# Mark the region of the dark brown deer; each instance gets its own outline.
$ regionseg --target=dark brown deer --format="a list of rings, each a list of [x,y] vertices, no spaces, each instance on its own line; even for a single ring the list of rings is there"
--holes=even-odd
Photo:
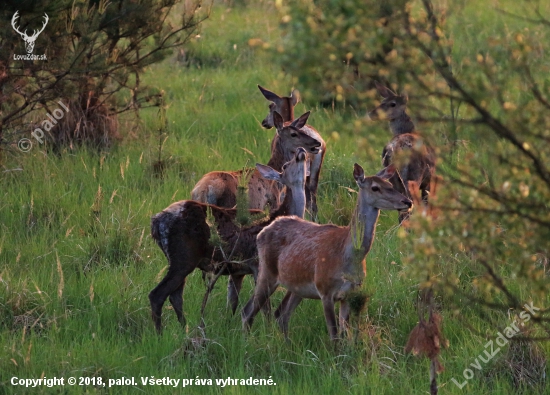
[[[259,260],[259,275],[253,298],[247,303],[242,312],[243,329],[248,330],[252,324],[255,316],[279,285],[284,286],[290,293],[284,300],[279,310],[280,314],[277,319],[284,334],[288,337],[288,323],[291,314],[303,298],[322,300],[326,322],[331,339],[337,339],[338,333],[334,307],[335,301],[340,301],[340,328],[344,329],[349,321],[349,306],[346,298],[351,291],[360,286],[366,274],[365,258],[370,250],[374,238],[375,228],[381,209],[409,210],[412,206],[412,202],[393,188],[392,184],[387,181],[395,172],[395,168],[389,167],[375,176],[365,177],[362,167],[355,163],[353,174],[359,188],[357,205],[349,226],[321,225],[295,217],[284,217],[276,220],[259,234],[257,240]]]
[[[244,276],[251,273],[256,280],[258,270],[256,240],[257,234],[279,216],[288,215],[303,216],[305,211],[305,181],[307,174],[307,158],[305,149],[298,148],[293,159],[284,165],[281,173],[267,166],[256,164],[257,168],[265,178],[279,182],[287,186],[283,203],[264,220],[242,228],[235,224],[236,209],[228,209],[189,200],[180,201],[173,204],[151,218],[151,235],[167,257],[169,265],[168,272],[161,282],[149,294],[153,320],[157,331],[161,332],[161,317],[163,304],[168,297],[179,320],[184,326],[183,301],[182,296],[186,277],[198,267],[201,271],[232,276],[234,280],[235,300],[231,301],[234,312],[238,302],[238,295]],[[210,228],[207,222],[207,213],[209,209],[212,213],[217,231],[221,238],[226,244],[223,251],[210,244]]]
[[[317,220],[317,214],[318,210],[316,201],[319,178],[321,169],[326,151],[326,144],[317,130],[310,125],[306,125],[300,129],[321,142],[319,152],[308,154],[310,162],[310,175],[306,181],[306,193],[307,207],[313,220]],[[258,87],[266,99],[271,102],[269,106],[269,113],[262,122],[262,126],[267,129],[271,129],[274,126],[273,115],[276,111],[282,116],[284,121],[287,122],[294,120],[294,108],[299,100],[293,91],[289,97],[281,97],[273,92],[266,89],[258,85]],[[280,137],[275,136],[273,140],[272,145],[276,144],[276,140]]]
[[[310,112],[306,112],[299,118],[291,122],[284,122],[282,117],[275,112],[273,116],[277,131],[272,148],[271,157],[267,165],[276,170],[281,171],[283,164],[292,159],[298,147],[302,147],[312,154],[317,154],[321,145],[320,141],[301,130],[307,122]],[[202,177],[192,190],[191,195],[192,200],[222,207],[230,208],[236,206],[237,189],[240,179],[243,175],[243,170],[238,171],[215,171],[208,173]],[[249,208],[263,210],[267,205],[273,209],[279,206],[280,200],[281,186],[276,182],[264,179],[257,169],[252,174],[248,183]]]
[[[434,175],[436,158],[435,151],[425,142],[416,129],[412,120],[406,111],[408,99],[406,94],[399,95],[379,83],[375,82],[377,90],[383,99],[380,105],[368,113],[371,120],[388,119],[393,136],[392,140],[383,148],[382,159],[383,166],[395,165],[399,171],[389,180],[397,191],[411,198],[408,188],[409,181],[415,181],[420,188],[424,204],[428,203],[431,182]],[[400,224],[408,217],[409,213],[400,213],[399,218]]]

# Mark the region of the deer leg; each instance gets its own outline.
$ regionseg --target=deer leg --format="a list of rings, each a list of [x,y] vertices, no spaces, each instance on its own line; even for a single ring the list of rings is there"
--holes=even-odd
[[[391,182],[397,190],[404,195],[410,199],[412,199],[408,186],[409,174],[409,170],[408,166],[404,166],[400,171],[399,174],[396,174],[392,177],[397,177],[398,179],[395,183]],[[398,216],[399,224],[401,224],[409,219],[410,215],[410,211],[404,212],[400,211]]]
[[[312,195],[309,187],[308,180],[307,179],[305,187],[306,201],[306,211],[308,211],[312,216]]]
[[[233,275],[229,275],[228,290],[227,300],[228,304],[231,308],[233,315],[236,312],[238,304],[239,296],[242,286],[244,275],[235,276]]]
[[[172,306],[177,316],[178,320],[184,328],[186,324],[186,320],[183,314],[183,291],[185,284],[185,277],[180,285],[175,291],[170,294],[169,299]]]
[[[430,186],[431,182],[429,178],[424,180],[423,179],[422,185],[420,185],[421,194],[421,198],[424,205],[428,207],[428,200],[430,193]]]
[[[254,318],[269,298],[275,291],[278,285],[278,282],[276,278],[266,278],[261,276],[255,288],[254,295],[249,301],[243,309],[241,316],[242,316],[243,330],[249,330],[253,322]]]
[[[309,196],[310,202],[309,209],[312,222],[317,222],[317,215],[318,211],[316,199],[316,193],[317,192],[312,189],[310,191],[308,187],[309,192]],[[307,201],[307,194],[306,196],[306,203]]]
[[[411,199],[411,197],[410,192],[408,187],[409,175],[409,166],[405,164],[400,170],[399,174],[396,175],[401,178],[401,183],[403,190],[403,194],[410,199]]]
[[[264,315],[269,319],[271,318],[271,302],[272,301],[268,300],[267,301],[261,308]],[[255,288],[257,287],[258,275],[258,271],[257,267],[252,269],[253,273],[253,276],[254,280]]]
[[[309,212],[312,221],[315,222],[317,221],[317,205],[316,198],[317,182],[311,176],[306,179],[305,193],[306,191],[306,207]]]
[[[334,301],[332,295],[324,296],[323,295],[322,300],[323,306],[327,327],[331,340],[336,340],[338,339],[336,318],[334,308]]]
[[[342,335],[345,333],[349,333],[349,328],[350,308],[348,303],[344,300],[343,299],[340,303],[339,318],[340,334]]]
[[[150,292],[149,297],[151,308],[153,321],[155,325],[156,329],[159,334],[162,332],[161,322],[162,308],[165,301],[169,296],[172,304],[176,303],[178,306],[177,296],[172,297],[173,292],[182,294],[186,276],[195,268],[192,268],[189,272],[185,271],[180,271],[168,270],[168,272],[161,282]],[[185,320],[182,309],[180,309],[181,315],[181,321]],[[175,309],[179,320],[180,318],[177,308]]]
[[[315,155],[314,155],[312,160],[310,164],[310,175],[306,182],[306,203],[310,203],[306,206],[309,208],[311,217],[313,222],[317,222],[317,217],[318,209],[316,200],[316,196],[318,187],[318,182],[320,174],[321,167],[324,159],[325,151],[322,151]]]
[[[271,318],[271,302],[272,301],[268,300],[264,304],[261,309],[266,318],[269,319]]]
[[[428,200],[430,192],[429,189],[422,189],[421,192],[421,196],[423,204],[427,206],[428,204]]]
[[[281,311],[277,319],[280,328],[284,335],[287,340],[288,338],[288,324],[292,313],[302,300],[302,297],[288,291],[283,301],[277,310],[282,310]]]
[[[290,291],[287,291],[287,292],[283,298],[283,299],[280,304],[276,310],[274,314],[275,319],[278,320],[279,318],[286,308],[286,307],[291,296],[292,295]]]

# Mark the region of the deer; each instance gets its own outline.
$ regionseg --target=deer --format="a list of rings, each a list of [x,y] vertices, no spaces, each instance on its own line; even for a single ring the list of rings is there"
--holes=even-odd
[[[254,294],[242,310],[243,331],[249,331],[255,316],[280,284],[289,291],[278,309],[279,313],[277,320],[284,335],[288,340],[288,324],[291,314],[303,298],[322,300],[326,324],[331,340],[338,340],[338,329],[334,308],[335,302],[340,302],[339,319],[340,329],[345,329],[349,321],[350,310],[346,297],[355,289],[360,287],[366,275],[366,263],[365,259],[371,248],[380,211],[384,209],[410,210],[412,206],[411,200],[396,190],[388,180],[394,175],[396,170],[394,166],[387,167],[374,176],[365,177],[363,168],[356,163],[354,167],[353,175],[359,188],[356,208],[348,226],[338,226],[330,224],[316,224],[294,216],[280,217],[260,232],[257,238],[257,244],[259,260],[259,272]]]
[[[413,181],[417,183],[421,192],[423,204],[427,206],[431,183],[435,172],[436,155],[434,149],[425,142],[417,130],[411,118],[407,113],[408,96],[404,93],[399,95],[375,80],[376,89],[383,99],[381,104],[368,113],[368,117],[372,120],[388,119],[393,138],[384,148],[382,154],[382,164],[386,167],[394,163],[399,170],[390,180],[395,189],[411,199],[411,194],[408,188],[409,182]],[[408,218],[409,213],[400,212],[399,219],[400,224]]]
[[[300,146],[313,155],[317,154],[322,143],[302,130],[310,115],[309,111],[292,121],[284,122],[282,116],[274,110],[272,117],[277,132],[272,145],[271,158],[266,165],[280,172],[283,164],[291,159]],[[237,189],[240,181],[243,176],[243,170],[239,171],[215,171],[208,173],[196,184],[191,193],[191,199],[200,202],[228,208],[234,207],[237,202]],[[282,190],[279,183],[264,178],[258,169],[252,172],[248,184],[248,190],[249,208],[262,210],[267,206],[276,209],[280,204]],[[240,280],[234,276],[230,276],[228,284],[228,303],[235,313],[239,294],[242,283],[242,277],[239,283],[234,282]]]
[[[16,21],[19,17],[18,12],[20,11],[16,11],[12,18],[11,23],[13,28],[17,33],[21,35],[25,43],[25,47],[28,54],[32,53],[34,49],[35,42],[38,36],[45,28],[49,20],[49,18],[46,13],[43,17],[45,20],[41,29],[33,31],[33,35],[29,36],[27,34],[27,29],[23,32],[20,31],[18,26],[16,25]]]
[[[271,212],[268,217],[242,228],[235,224],[236,209],[224,208],[191,200],[185,200],[174,203],[151,218],[151,235],[166,256],[169,266],[167,274],[149,294],[153,322],[158,333],[162,333],[161,318],[163,303],[169,298],[179,322],[184,326],[186,322],[183,312],[183,293],[186,277],[197,268],[206,273],[229,275],[233,278],[236,285],[232,307],[235,312],[238,302],[238,296],[244,276],[252,273],[256,281],[258,271],[256,237],[258,233],[280,216],[289,215],[303,216],[305,212],[305,182],[307,175],[307,160],[306,149],[299,147],[291,161],[284,164],[281,173],[268,166],[256,164],[257,170],[267,179],[282,183],[287,188],[283,203]],[[214,219],[216,230],[225,245],[224,250],[230,251],[229,257],[220,249],[210,243],[211,230],[207,221],[209,210]],[[258,210],[249,210],[253,213],[262,212]]]
[[[276,170],[280,171],[284,163],[289,161],[294,155],[298,147],[304,148],[313,155],[317,154],[321,145],[320,141],[302,130],[311,112],[307,111],[296,120],[285,122],[280,114],[276,112],[272,115],[277,132],[272,146],[271,155],[267,165]],[[243,170],[238,171],[214,171],[206,174],[198,181],[191,193],[192,200],[229,208],[234,207],[236,203],[237,189],[240,180],[243,175]],[[264,179],[257,169],[252,174],[248,182],[248,188],[249,208],[262,210],[267,206],[274,208],[279,207],[280,201],[281,187],[275,182]]]
[[[307,207],[313,220],[317,220],[317,214],[318,210],[316,197],[320,173],[326,151],[326,144],[317,130],[310,125],[305,125],[302,130],[322,143],[318,152],[309,154],[310,166],[310,175],[306,182],[306,191]],[[264,128],[269,129],[274,128],[274,113],[278,112],[283,117],[283,121],[288,122],[294,120],[294,108],[299,100],[298,96],[293,91],[289,97],[281,97],[273,92],[258,85],[259,89],[265,98],[270,101],[269,108],[269,112],[265,119],[261,123]],[[278,136],[275,136],[272,142],[272,147],[276,142]]]

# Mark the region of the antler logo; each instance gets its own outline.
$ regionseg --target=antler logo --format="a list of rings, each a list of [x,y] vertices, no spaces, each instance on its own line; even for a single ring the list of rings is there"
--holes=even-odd
[[[13,15],[11,23],[14,30],[21,35],[25,43],[25,47],[28,54],[32,53],[34,49],[35,42],[38,36],[45,28],[49,20],[47,13],[43,16],[45,20],[41,29],[39,30],[35,30],[31,37],[26,34],[27,30],[23,32],[20,31],[18,26],[16,25],[16,21],[19,16],[17,10],[16,13]]]

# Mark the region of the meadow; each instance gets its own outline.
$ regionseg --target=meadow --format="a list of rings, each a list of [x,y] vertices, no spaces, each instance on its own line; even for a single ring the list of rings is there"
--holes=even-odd
[[[150,217],[177,200],[188,199],[195,183],[209,170],[235,170],[258,163],[267,163],[273,131],[261,128],[268,104],[257,88],[258,84],[282,95],[301,87],[273,61],[273,51],[280,39],[280,16],[272,2],[262,1],[247,6],[216,4],[200,33],[182,53],[149,68],[143,77],[146,84],[164,90],[166,125],[162,126],[157,108],[142,110],[139,122],[123,122],[128,137],[108,151],[99,153],[82,148],[56,155],[37,143],[30,152],[8,154],[0,172],[0,394],[41,393],[213,393],[428,394],[428,360],[403,354],[408,335],[418,320],[415,304],[418,287],[404,261],[407,234],[397,226],[397,212],[381,212],[373,247],[367,258],[367,275],[362,288],[369,296],[365,310],[354,323],[357,336],[336,346],[329,340],[320,301],[304,300],[290,320],[290,340],[286,343],[275,322],[259,315],[249,335],[242,333],[240,313],[233,316],[226,306],[226,278],[221,278],[209,299],[204,318],[204,332],[198,328],[205,283],[199,270],[188,277],[183,297],[187,326],[182,329],[167,302],[163,314],[164,334],[157,337],[150,315],[148,294],[165,274],[167,261],[150,236]],[[380,151],[390,135],[386,123],[370,123],[361,112],[344,112],[306,102],[297,105],[295,115],[312,110],[309,122],[321,133],[328,147],[319,187],[319,223],[347,224],[356,201],[353,163],[361,164],[369,176],[381,170]],[[508,324],[505,316],[502,328],[490,326],[476,315],[476,306],[463,306],[469,326],[443,305],[443,332],[450,345],[440,356],[445,369],[438,380],[441,394],[506,394],[519,392],[511,377],[507,345],[461,389],[451,381],[464,382],[463,372],[484,350],[485,344]],[[473,45],[458,46],[458,50],[467,52],[474,45],[482,46],[491,29],[506,29],[507,19],[487,5],[471,4],[449,21],[457,36]],[[107,380],[134,377],[136,384],[107,388],[100,385],[24,388],[10,384],[13,377],[21,378],[86,377]],[[468,152],[490,150],[491,142],[473,138],[475,131],[466,129],[457,159]],[[193,380],[192,387],[174,389],[163,385],[142,385],[141,378],[164,378]],[[215,379],[273,379],[274,386],[216,385]],[[241,308],[252,294],[253,282],[247,277],[240,299]],[[480,33],[474,35],[463,21],[480,21]],[[449,271],[461,272],[460,258],[448,262]],[[549,393],[543,382],[540,387],[530,387],[525,393]],[[196,379],[212,379],[213,385],[196,384]],[[544,343],[540,351],[547,357],[550,350]],[[274,294],[274,301],[282,299],[283,289]]]

